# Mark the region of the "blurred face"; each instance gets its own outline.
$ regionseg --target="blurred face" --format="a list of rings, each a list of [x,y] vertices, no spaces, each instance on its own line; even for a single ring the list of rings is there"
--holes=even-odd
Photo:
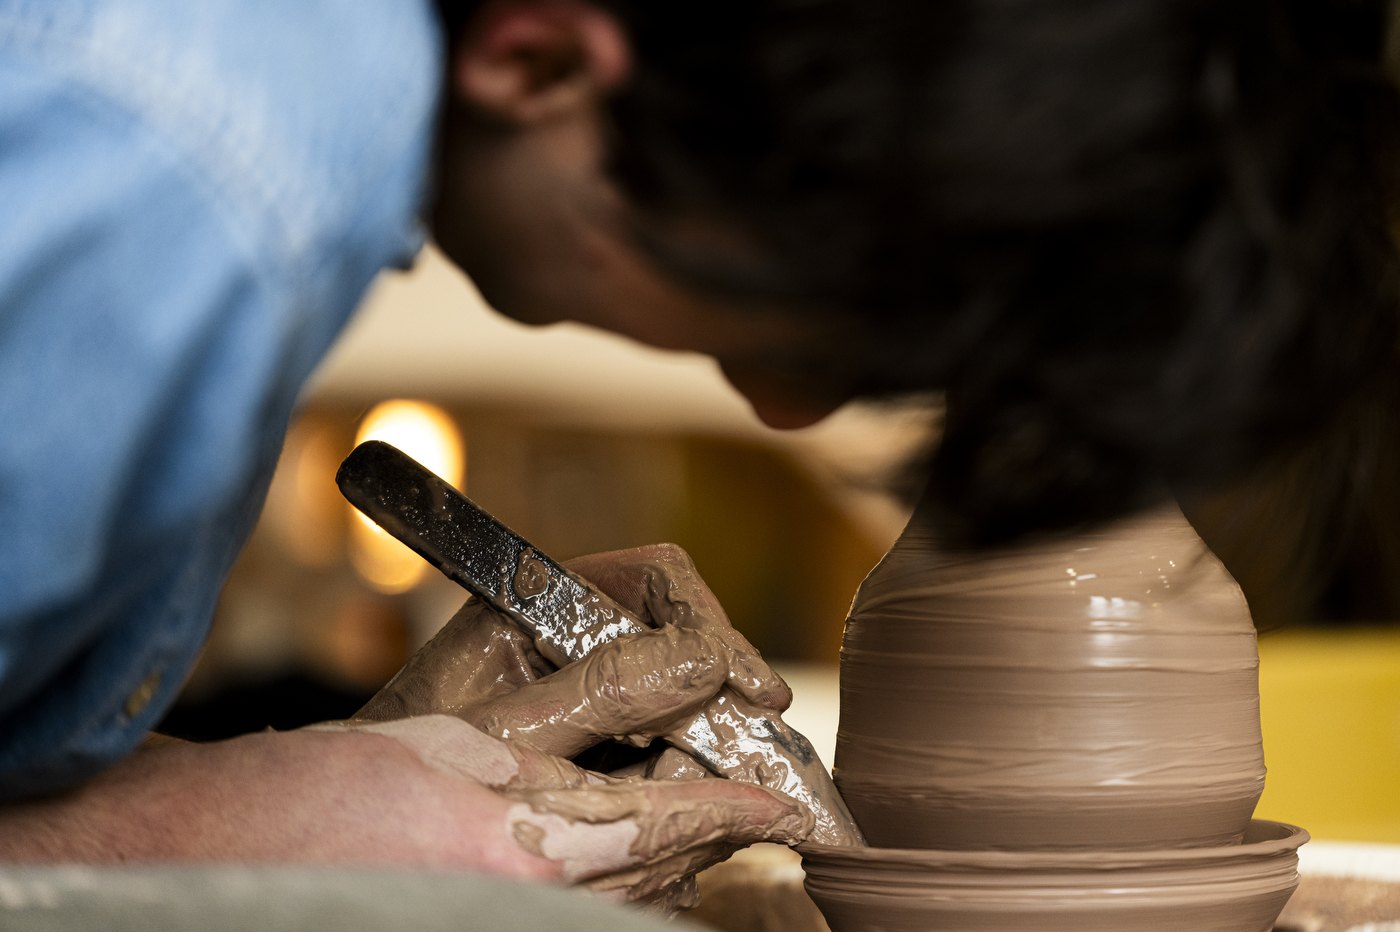
[[[608,14],[577,2],[489,3],[453,51],[449,105],[442,136],[439,188],[431,216],[437,241],[444,251],[469,274],[491,306],[516,319],[537,325],[569,319],[611,330],[658,347],[699,351],[717,357],[726,375],[766,423],[776,427],[802,427],[815,422],[848,399],[796,361],[819,358],[842,335],[803,320],[794,308],[717,301],[681,286],[632,245],[625,234],[626,202],[605,175],[601,103],[626,78],[628,52],[622,31]]]

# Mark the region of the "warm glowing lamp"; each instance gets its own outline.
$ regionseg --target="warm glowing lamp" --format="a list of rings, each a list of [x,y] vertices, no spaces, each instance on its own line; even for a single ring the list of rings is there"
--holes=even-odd
[[[378,439],[395,446],[454,486],[461,487],[465,458],[462,437],[453,420],[443,409],[425,402],[408,400],[389,400],[377,405],[363,418],[355,444]],[[418,583],[428,567],[423,559],[387,534],[356,510],[352,509],[351,558],[356,571],[377,591],[391,594],[406,591]]]

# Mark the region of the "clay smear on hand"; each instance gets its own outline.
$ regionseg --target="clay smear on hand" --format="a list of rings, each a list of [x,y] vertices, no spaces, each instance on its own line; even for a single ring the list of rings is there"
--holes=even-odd
[[[659,627],[665,625],[705,632],[723,644],[730,688],[756,705],[779,713],[787,709],[792,700],[791,691],[739,631],[732,627],[721,605],[706,586],[688,555],[675,545],[656,545],[570,560],[568,566],[610,593],[625,609]]]
[[[725,684],[727,669],[724,649],[716,639],[700,632],[670,626],[624,637],[596,649],[586,657],[532,683],[467,712],[464,717],[484,731],[502,739],[527,743],[541,751],[569,758],[607,738],[643,747],[693,714]]]
[[[849,619],[842,654],[842,704],[835,770],[843,796],[873,846],[910,848],[1183,847],[1238,843],[1262,788],[1264,772],[1259,725],[1255,634],[1244,598],[1232,579],[1173,505],[1086,533],[968,554],[948,551],[917,520],[861,587]]]
[[[559,862],[566,881],[586,882],[599,891],[615,891],[629,899],[660,900],[670,905],[684,905],[694,890],[692,874],[738,849],[763,840],[791,844],[810,834],[814,819],[806,809],[774,792],[725,781],[705,780],[679,783],[631,782],[561,791],[529,790],[507,793],[519,802],[506,813],[506,832],[528,852]]]

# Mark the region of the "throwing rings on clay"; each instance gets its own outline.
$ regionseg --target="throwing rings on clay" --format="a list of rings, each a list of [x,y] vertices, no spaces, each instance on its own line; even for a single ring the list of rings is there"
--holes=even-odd
[[[1045,850],[1213,848],[1240,843],[1263,786],[1255,631],[1238,587],[1173,504],[1080,534],[967,553],[947,551],[916,520],[861,586],[848,621],[841,656],[841,717],[834,766],[836,785],[874,848]]]
[[[1254,820],[1239,844],[1194,849],[1076,852],[947,851],[801,845],[806,889],[834,932],[1142,932],[1268,932],[1297,884],[1297,848],[1309,839],[1305,830],[1282,823]]]

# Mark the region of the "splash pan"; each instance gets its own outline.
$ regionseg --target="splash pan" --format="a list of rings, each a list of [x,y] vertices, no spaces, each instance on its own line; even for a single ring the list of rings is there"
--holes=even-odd
[[[972,851],[852,848],[812,844],[800,845],[807,890],[835,932],[1185,932],[1268,932],[1298,883],[1296,850],[1310,837],[1301,827],[1253,819],[1240,845],[1148,851]]]

